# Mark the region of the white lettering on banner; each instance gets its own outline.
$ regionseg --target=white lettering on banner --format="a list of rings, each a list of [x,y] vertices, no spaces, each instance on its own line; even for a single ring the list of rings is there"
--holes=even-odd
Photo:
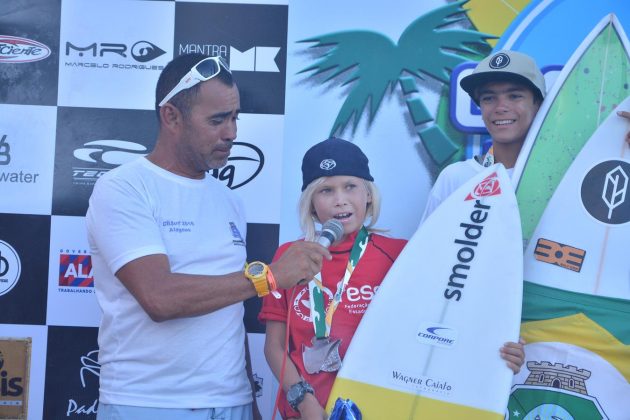
[[[89,278],[93,277],[93,269],[90,267],[88,267],[90,271],[88,272],[84,269],[83,264],[79,263],[76,268],[73,264],[69,264],[66,271],[64,275],[66,277],[70,276],[75,277],[85,278]]]
[[[82,386],[84,389],[87,387],[85,379],[85,373],[87,372],[92,374],[97,377],[100,377],[100,365],[98,362],[98,354],[99,350],[93,350],[80,358],[82,366],[79,372]],[[67,408],[66,417],[70,417],[71,414],[79,414],[88,415],[97,413],[98,399],[95,399],[90,405],[86,404],[80,405],[74,398],[69,398]]]
[[[98,399],[95,399],[93,403],[89,406],[83,405],[78,405],[74,399],[69,399],[66,413],[66,417],[70,417],[71,414],[79,414],[88,415],[97,413]]]
[[[219,56],[227,57],[228,51],[228,45],[204,44],[179,44],[179,55],[194,53],[198,53],[211,56]]]

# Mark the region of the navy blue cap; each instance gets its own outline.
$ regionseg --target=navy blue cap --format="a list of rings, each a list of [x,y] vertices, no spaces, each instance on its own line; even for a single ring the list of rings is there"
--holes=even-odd
[[[349,141],[332,137],[311,147],[305,154],[302,163],[302,170],[303,180],[302,191],[304,191],[309,184],[316,179],[322,177],[342,175],[353,176],[370,181],[375,181],[371,175],[368,164],[368,159],[358,146]]]

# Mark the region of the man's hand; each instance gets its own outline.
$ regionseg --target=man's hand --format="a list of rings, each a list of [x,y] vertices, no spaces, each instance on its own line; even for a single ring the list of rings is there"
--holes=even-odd
[[[330,261],[331,257],[329,251],[318,243],[303,241],[297,241],[288,248],[279,259],[270,265],[271,270],[277,283],[279,288],[286,289],[292,287],[302,280],[309,280],[320,271],[324,257]]]

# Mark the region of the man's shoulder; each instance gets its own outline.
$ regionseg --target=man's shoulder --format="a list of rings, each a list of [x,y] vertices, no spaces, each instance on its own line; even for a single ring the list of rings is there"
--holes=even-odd
[[[140,157],[133,160],[122,164],[119,166],[110,170],[99,178],[98,183],[104,183],[110,181],[114,181],[120,179],[131,179],[141,174],[143,171],[144,166],[143,162],[144,158]]]

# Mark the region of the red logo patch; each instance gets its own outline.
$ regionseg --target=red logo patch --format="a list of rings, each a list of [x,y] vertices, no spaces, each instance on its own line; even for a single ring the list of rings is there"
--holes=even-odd
[[[474,189],[472,193],[469,193],[465,200],[465,201],[479,198],[484,197],[492,196],[501,194],[500,183],[496,172],[494,172],[480,182]]]

